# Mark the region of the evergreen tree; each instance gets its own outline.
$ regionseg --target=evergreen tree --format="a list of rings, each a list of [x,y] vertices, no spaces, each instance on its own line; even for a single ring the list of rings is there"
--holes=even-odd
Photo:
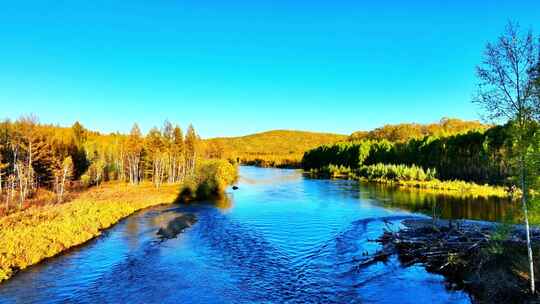
[[[73,124],[71,128],[72,136],[72,141],[69,153],[72,159],[74,168],[74,178],[77,179],[83,174],[85,173],[89,166],[89,162],[85,151],[84,146],[87,140],[87,131],[78,121]]]

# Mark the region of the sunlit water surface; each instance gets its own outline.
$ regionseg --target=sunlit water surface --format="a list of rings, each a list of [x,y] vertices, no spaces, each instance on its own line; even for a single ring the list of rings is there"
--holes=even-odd
[[[421,266],[403,268],[396,258],[357,270],[355,260],[361,259],[364,252],[374,253],[380,245],[370,241],[377,238],[387,226],[394,229],[401,218],[411,216],[423,216],[416,213],[425,203],[425,197],[418,204],[412,204],[414,212],[406,211],[400,207],[407,198],[396,198],[394,193],[344,180],[320,180],[304,178],[299,171],[248,167],[241,167],[240,190],[227,192],[229,199],[221,201],[216,206],[208,203],[188,206],[169,206],[150,209],[131,216],[88,244],[22,272],[0,286],[0,303],[283,303],[470,303],[468,296],[462,292],[448,290],[443,277],[427,273]],[[186,212],[196,213],[198,222],[175,239],[160,241],[156,234],[157,230],[177,214]]]

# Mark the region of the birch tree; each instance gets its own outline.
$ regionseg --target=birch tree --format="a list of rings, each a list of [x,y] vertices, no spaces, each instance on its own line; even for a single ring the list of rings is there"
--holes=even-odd
[[[14,200],[15,192],[16,179],[15,175],[11,174],[10,174],[7,179],[7,185],[9,188],[5,191],[7,191],[5,199],[5,207],[6,211],[8,211],[10,202]]]
[[[71,156],[67,156],[62,162],[60,167],[57,172],[56,177],[57,202],[60,203],[63,201],[63,197],[65,192],[65,187],[66,181],[72,178],[74,169],[73,162]]]
[[[164,123],[162,130],[162,138],[163,146],[165,154],[166,161],[164,165],[165,165],[166,169],[166,174],[168,183],[173,183],[175,178],[174,173],[175,169],[174,148],[174,128],[172,124],[167,119]]]
[[[33,115],[28,115],[20,118],[17,123],[18,123],[21,136],[19,143],[19,147],[25,152],[26,160],[20,155],[20,162],[17,167],[19,183],[24,183],[25,190],[20,190],[23,195],[22,201],[24,200],[29,190],[33,190],[37,187],[34,181],[34,172],[33,165],[35,148],[36,128],[38,121],[37,117]]]
[[[146,148],[149,154],[148,164],[151,168],[150,172],[154,184],[158,189],[162,182],[165,171],[166,155],[166,151],[163,138],[161,132],[156,128],[152,128],[146,137]]]
[[[8,168],[9,164],[4,162],[3,157],[4,156],[0,153],[0,198],[2,195],[4,187],[5,188],[7,188],[7,182],[4,182],[4,176],[8,174],[4,171]],[[3,149],[3,145],[0,145],[0,151]],[[6,184],[6,186],[3,185]]]
[[[5,198],[6,203],[5,207],[7,213],[9,206],[9,195],[8,191],[9,183],[9,177],[5,171],[7,169],[8,165],[7,163],[3,163],[0,158],[0,199],[2,196],[2,194],[5,187],[5,193],[6,191]],[[6,178],[3,177],[6,176]]]
[[[141,132],[137,124],[134,124],[128,138],[127,145],[127,149],[128,173],[131,184],[138,184],[140,181],[140,167],[142,148],[142,137]]]
[[[513,125],[513,153],[516,160],[516,169],[519,186],[522,191],[521,201],[524,217],[526,232],[530,278],[530,291],[535,294],[535,279],[528,213],[528,200],[529,186],[527,182],[527,152],[531,144],[531,130],[538,116],[538,102],[533,93],[531,74],[538,61],[538,44],[535,40],[531,31],[524,33],[520,32],[519,24],[509,23],[503,33],[496,42],[487,44],[483,61],[477,68],[477,75],[480,81],[478,94],[474,101],[481,105],[486,112],[488,118],[495,121],[507,120]]]

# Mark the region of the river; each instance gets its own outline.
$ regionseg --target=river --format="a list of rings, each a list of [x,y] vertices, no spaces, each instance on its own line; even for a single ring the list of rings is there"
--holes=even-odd
[[[187,206],[170,205],[145,210],[129,217],[87,244],[21,272],[0,286],[0,303],[470,303],[469,296],[462,292],[450,290],[442,276],[427,273],[421,266],[403,268],[396,258],[357,270],[355,260],[361,259],[364,253],[372,253],[380,247],[373,241],[386,229],[396,229],[400,219],[429,212],[433,200],[441,200],[440,214],[444,217],[464,217],[492,220],[502,218],[508,213],[503,202],[454,202],[418,194],[342,180],[321,180],[304,177],[299,170],[240,167],[239,190],[228,190],[226,198],[216,203],[200,203]],[[157,230],[180,213],[195,213],[199,222],[174,239],[160,240],[156,235]]]

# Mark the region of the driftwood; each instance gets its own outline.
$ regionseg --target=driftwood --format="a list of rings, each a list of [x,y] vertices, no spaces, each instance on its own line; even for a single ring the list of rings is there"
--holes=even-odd
[[[362,268],[367,267],[373,264],[380,262],[384,262],[388,260],[388,258],[395,252],[389,247],[385,247],[385,249],[381,250],[374,254],[370,256],[366,256],[361,259],[353,261],[357,264],[354,267],[355,270],[358,270]]]
[[[519,226],[510,227],[504,237],[496,237],[498,225],[488,223],[468,221],[435,221],[423,219],[408,219],[401,222],[401,228],[395,231],[388,225],[383,234],[375,242],[382,244],[382,249],[370,256],[366,256],[356,261],[356,268],[360,269],[381,261],[386,261],[391,255],[396,254],[404,267],[419,264],[423,265],[428,271],[444,275],[450,284],[451,288],[464,289],[470,294],[475,302],[490,303],[496,300],[511,303],[533,302],[539,299],[527,293],[527,279],[517,275],[515,263],[526,243],[524,230]],[[534,229],[532,236],[533,242],[540,243],[540,231]],[[499,253],[492,253],[496,246],[501,249]]]
[[[483,245],[488,243],[490,239],[489,235],[485,231],[471,230],[465,230],[433,225],[408,229],[403,229],[398,232],[387,231],[379,238],[378,242],[382,243],[384,248],[394,248],[403,263],[408,266],[418,263],[422,263],[428,270],[441,270],[455,263],[458,263]]]

